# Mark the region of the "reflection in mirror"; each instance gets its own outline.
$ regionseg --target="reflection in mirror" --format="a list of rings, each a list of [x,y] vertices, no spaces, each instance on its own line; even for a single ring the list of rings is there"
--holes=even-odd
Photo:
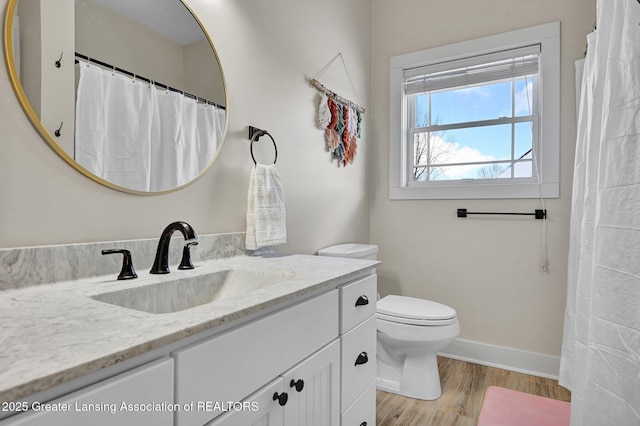
[[[179,0],[11,0],[7,13],[12,13],[12,29],[5,28],[6,39],[11,39],[12,55],[8,55],[10,72],[20,100],[36,126],[54,149],[77,169],[97,181],[113,188],[134,193],[165,192],[184,186],[200,176],[215,159],[222,143],[226,117],[226,95],[221,68],[209,39],[187,7]]]

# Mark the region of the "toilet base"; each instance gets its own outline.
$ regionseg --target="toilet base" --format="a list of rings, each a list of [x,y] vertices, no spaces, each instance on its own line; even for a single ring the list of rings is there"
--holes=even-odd
[[[437,359],[437,353],[441,351],[459,335],[459,324],[456,317],[440,321],[441,325],[421,325],[399,322],[378,316],[377,321],[377,385],[378,389],[421,400],[436,400],[442,395]]]
[[[376,385],[377,389],[388,392],[412,398],[424,400],[434,400],[439,398],[442,393],[436,355],[434,354],[429,356],[423,356],[419,358],[406,357],[402,362],[396,362],[386,363],[379,358]]]

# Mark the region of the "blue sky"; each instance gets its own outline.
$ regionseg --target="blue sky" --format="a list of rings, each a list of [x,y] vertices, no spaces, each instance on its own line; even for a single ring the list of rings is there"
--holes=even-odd
[[[431,101],[431,118],[433,124],[446,124],[494,119],[512,116],[511,81],[433,93]],[[511,124],[479,127],[467,129],[448,130],[437,135],[445,142],[451,145],[447,151],[451,153],[448,160],[452,162],[465,161],[478,161],[511,159]],[[524,78],[515,82],[515,116],[530,115],[531,85],[527,89]],[[531,149],[531,124],[518,122],[515,126],[515,138],[516,158],[524,154]],[[416,126],[425,125],[428,112],[428,95],[416,96]],[[463,177],[476,177],[476,171],[469,171],[469,175]]]

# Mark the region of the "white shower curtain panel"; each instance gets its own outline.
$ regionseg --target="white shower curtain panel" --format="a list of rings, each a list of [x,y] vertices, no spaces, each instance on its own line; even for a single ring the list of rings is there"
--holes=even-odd
[[[216,107],[202,103],[176,92],[153,90],[154,110],[152,127],[151,164],[151,192],[163,191],[183,185],[198,176],[210,162],[218,147],[218,138],[215,125]]]
[[[91,64],[81,63],[76,108],[75,161],[93,174],[117,185],[138,191],[148,191],[150,175],[150,149],[152,114],[152,100],[149,95],[149,89],[146,83],[135,81],[123,75],[104,70]]]
[[[568,277],[568,289],[559,383],[572,391],[571,426],[640,426],[640,5],[637,0],[599,0],[597,6],[597,31],[588,35],[588,53],[585,61],[581,87],[572,204]]]
[[[159,90],[149,84],[90,64],[82,63],[80,67],[80,76],[76,109],[76,161],[92,173],[114,184],[133,190],[159,192],[182,186],[197,177],[211,160],[217,149],[221,136],[216,125],[220,113],[215,106],[204,104],[174,91]]]
[[[222,136],[219,132],[218,116],[220,111],[224,114],[225,111],[221,109],[220,110],[210,105],[198,103],[197,116],[198,125],[196,129],[196,144],[198,164],[197,169],[203,171],[213,158],[217,150],[218,146],[217,141],[221,140]]]

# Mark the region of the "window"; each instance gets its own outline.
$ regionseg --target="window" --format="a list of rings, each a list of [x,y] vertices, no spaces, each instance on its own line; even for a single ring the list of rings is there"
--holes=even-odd
[[[391,58],[390,199],[471,198],[509,198],[558,197],[559,188],[559,22],[490,37],[399,56]]]

